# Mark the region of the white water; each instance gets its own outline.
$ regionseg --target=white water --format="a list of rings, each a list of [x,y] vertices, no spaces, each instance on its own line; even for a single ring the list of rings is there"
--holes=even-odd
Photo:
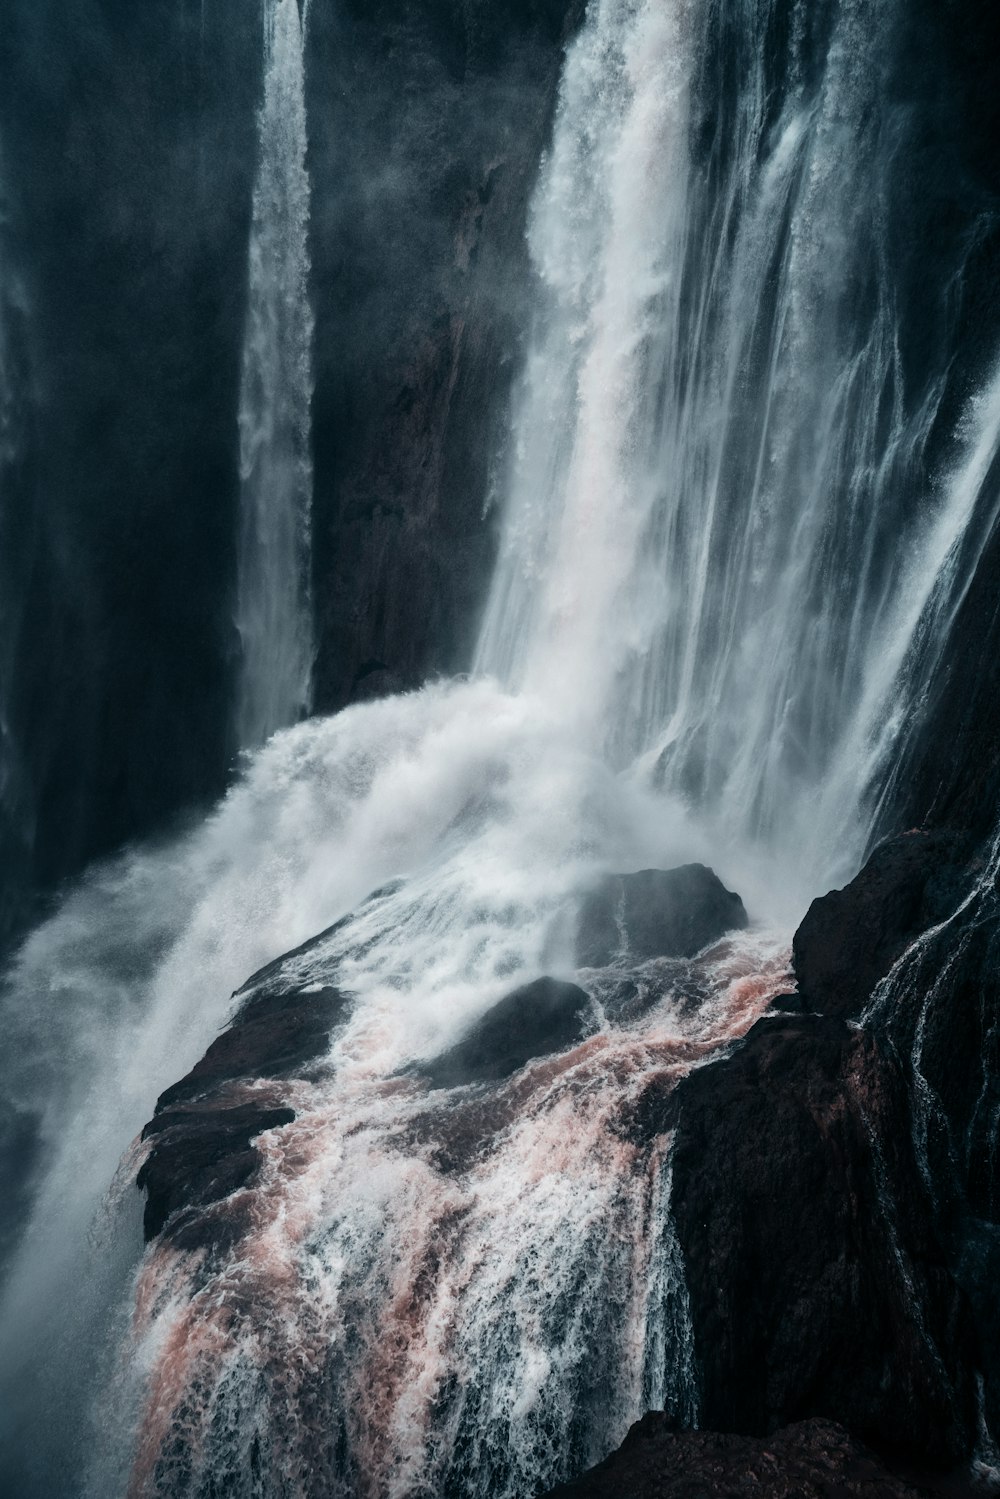
[[[696,1011],[659,973],[660,1000],[638,1025],[621,1026],[595,1015],[592,1037],[563,1056],[542,1060],[487,1095],[463,1089],[429,1095],[390,1064],[413,1060],[405,1016],[415,997],[404,983],[367,996],[333,1050],[328,1077],[292,1086],[295,1124],[259,1137],[265,1161],[249,1234],[206,1273],[195,1257],[163,1246],[147,1259],[137,1290],[136,1357],[147,1378],[132,1494],[208,1493],[213,1475],[231,1471],[237,1492],[250,1492],[246,1454],[253,1448],[268,1494],[475,1495],[482,1499],[517,1499],[599,1459],[621,1441],[634,1418],[648,1407],[669,1409],[685,1424],[696,1418],[697,1394],[683,1272],[670,1218],[669,1139],[637,1139],[631,1120],[645,1090],[664,1089],[746,1030],[786,979],[786,953],[774,941],[740,938],[686,967],[685,980],[701,989]],[[328,975],[329,952],[292,965],[299,980]],[[273,1386],[264,1369],[287,1370]],[[309,1471],[299,1485],[287,1475]]]
[[[354,1016],[319,1082],[294,1086],[295,1125],[267,1136],[256,1233],[209,1276],[160,1247],[141,1268],[130,1401],[147,1402],[132,1492],[198,1493],[262,1442],[274,1493],[301,1493],[288,1478],[316,1433],[299,1419],[311,1378],[328,1367],[358,1493],[516,1493],[600,1454],[653,1401],[693,1415],[692,1365],[670,1225],[667,1141],[641,1149],[615,1133],[616,1121],[650,1081],[675,1076],[743,1032],[784,978],[784,937],[758,931],[702,959],[695,1010],[684,1011],[670,978],[639,1028],[596,1017],[589,1042],[499,1091],[507,1112],[461,1172],[448,1176],[412,1141],[427,1100],[393,1074],[444,1049],[522,979],[571,973],[574,902],[597,872],[705,859],[743,893],[754,915],[788,922],[866,839],[868,780],[891,755],[899,704],[921,693],[904,668],[921,627],[944,632],[971,556],[960,548],[1000,435],[1000,387],[973,408],[956,472],[928,485],[920,461],[939,392],[909,410],[900,387],[891,286],[880,248],[880,172],[872,112],[893,7],[842,3],[824,66],[805,77],[801,7],[776,115],[764,74],[766,0],[740,0],[743,78],[713,147],[693,144],[710,99],[708,55],[721,12],[707,0],[601,0],[571,50],[531,223],[540,308],[517,407],[504,543],[471,681],[365,706],[276,735],[209,821],[167,849],[142,851],[93,874],[21,951],[8,1010],[31,1065],[10,1080],[43,1115],[47,1162],[31,1223],[4,1297],[2,1375],[15,1390],[92,1264],[80,1258],[104,1186],[163,1088],[193,1064],[228,1013],[228,993],[258,966],[357,911],[290,979],[335,979],[356,995]],[[249,745],[305,708],[309,661],[304,564],[309,397],[301,35],[295,0],[271,7],[242,418],[247,528],[241,558],[241,626],[246,654],[241,740]],[[185,1478],[162,1464],[170,1422],[192,1446]],[[576,1309],[557,1338],[545,1307],[561,1286]],[[107,1477],[108,1432],[96,1439],[95,1494],[121,1491]],[[614,1374],[594,1393],[585,1371],[609,1347]],[[254,1310],[235,1325],[219,1311],[232,1297]],[[106,1254],[112,1228],[99,1216],[94,1255]],[[403,881],[367,906],[363,897],[392,879]]]
[[[11,212],[4,180],[4,153],[0,141],[0,840],[8,856],[16,861],[15,848],[28,849],[32,835],[32,808],[22,755],[11,719],[11,700],[25,580],[17,575],[10,557],[17,554],[13,544],[19,521],[9,489],[11,470],[20,457],[24,440],[25,400],[29,378],[23,349],[15,348],[15,333],[23,335],[28,308],[26,291],[16,266],[11,244]]]
[[[16,1105],[41,1111],[46,1166],[28,1228],[0,1303],[0,1382],[8,1411],[19,1410],[27,1388],[30,1414],[43,1423],[73,1399],[79,1349],[101,1341],[106,1302],[137,1244],[135,1214],[101,1210],[102,1193],[160,1091],[196,1061],[228,1013],[230,993],[253,969],[360,906],[357,917],[314,958],[359,996],[363,1065],[349,1096],[331,1084],[310,1102],[320,1175],[348,1189],[339,1161],[345,1127],[354,1116],[386,1137],[371,1150],[392,1155],[398,1115],[383,1104],[383,1080],[405,1062],[441,1051],[521,979],[570,970],[574,896],[602,869],[674,862],[704,851],[682,820],[585,753],[539,705],[481,681],[439,687],[357,708],[277,735],[209,822],[169,849],[141,851],[96,871],[24,945],[11,978],[5,1019],[11,1069],[3,1084]],[[653,1055],[641,1038],[617,1037],[629,1075],[676,1067],[685,1032],[667,995]],[[758,970],[753,944],[735,963],[732,1006],[727,969],[709,996],[706,1024],[720,1035],[751,1018],[737,985]],[[491,1179],[494,1204],[479,1231],[496,1233],[509,1216],[506,1194],[521,1192],[511,1155],[502,1154]],[[619,1226],[639,1185],[616,1183],[611,1156],[594,1190]],[[84,1438],[97,1463],[96,1494],[116,1493],[105,1464],[116,1443],[106,1432]],[[525,1150],[545,1140],[546,1111],[527,1110]],[[636,1395],[607,1417],[616,1440],[642,1401]],[[325,1195],[306,1200],[313,1233],[323,1233]],[[364,896],[395,876],[405,883],[366,907]],[[553,1223],[548,1253],[561,1258],[567,1247]],[[553,1211],[552,1191],[540,1191],[534,1203],[543,1216]],[[622,1377],[641,1391],[644,1377],[624,1360]],[[766,949],[765,966],[783,978],[784,960]],[[539,1384],[539,1400],[563,1399],[553,1384]],[[417,1222],[402,1215],[396,1229],[404,1241]],[[117,1191],[124,1194],[138,1164],[133,1158]],[[656,1236],[636,1244],[636,1254],[654,1252]],[[609,1085],[601,1110],[615,1109],[615,1088]],[[469,1326],[468,1358],[482,1331]],[[28,1384],[40,1355],[44,1378]]]
[[[0,179],[0,525],[4,518],[4,488],[7,466],[14,455],[15,440],[13,430],[13,376],[10,366],[7,325],[7,289],[10,272],[7,263],[6,227],[7,209],[2,181]],[[10,657],[13,629],[6,610],[0,606],[0,815],[6,815],[8,803],[13,800],[15,750],[8,720]],[[4,163],[0,154],[0,169]]]
[[[880,134],[880,98],[896,15],[894,0],[842,0],[819,77],[808,84],[802,56],[810,8],[796,8],[776,96],[772,0],[741,0],[735,5],[601,0],[567,62],[554,143],[535,204],[530,243],[542,294],[537,328],[517,408],[504,539],[476,663],[514,689],[534,691],[580,722],[617,765],[635,764],[711,822],[716,848],[770,858],[797,900],[857,866],[871,825],[871,779],[890,757],[899,701],[913,694],[899,674],[931,592],[954,600],[961,580],[943,577],[997,447],[1000,388],[984,397],[965,465],[955,478],[930,487],[920,461],[942,392],[935,386],[914,410],[905,402],[885,217],[885,185],[894,165]],[[725,29],[744,74],[733,98],[704,95],[714,35]],[[718,115],[714,141],[698,149],[693,135],[708,110]]]
[[[309,300],[308,228],[310,208],[304,87],[304,22],[297,0],[264,0],[264,97],[258,117],[259,155],[253,201],[248,270],[248,300],[239,414],[241,498],[236,617],[243,652],[235,728],[240,747],[256,748],[277,729],[299,720],[309,709],[313,659],[310,575],[310,521],[312,486],[310,439],[313,316]]]

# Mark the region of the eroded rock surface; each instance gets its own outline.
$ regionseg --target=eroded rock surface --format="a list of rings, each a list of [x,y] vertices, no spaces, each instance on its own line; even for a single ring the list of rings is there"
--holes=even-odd
[[[797,1423],[761,1440],[707,1431],[674,1433],[663,1416],[652,1412],[633,1427],[620,1450],[580,1479],[553,1489],[547,1499],[913,1499],[933,1493],[972,1494],[971,1486],[957,1481],[946,1489],[934,1479],[907,1481],[897,1476],[874,1455],[835,1424],[819,1420]]]

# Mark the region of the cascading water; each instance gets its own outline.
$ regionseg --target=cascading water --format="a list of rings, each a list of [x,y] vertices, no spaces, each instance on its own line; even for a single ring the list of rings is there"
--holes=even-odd
[[[21,455],[25,433],[25,389],[29,379],[23,339],[27,314],[25,291],[15,266],[10,242],[11,214],[4,182],[4,157],[0,148],[0,856],[14,872],[14,886],[27,861],[33,834],[33,810],[23,753],[12,718],[15,670],[24,582],[16,573],[19,540],[26,530],[23,518],[17,515],[10,494],[12,473]],[[0,881],[0,934],[6,935],[12,893]]]
[[[7,210],[3,185],[0,179],[0,531],[4,524],[4,488],[7,468],[15,455],[16,448],[14,391],[8,344],[7,321],[10,271],[7,264],[6,228]],[[10,658],[13,633],[10,622],[0,614],[0,821],[5,820],[15,796],[13,785],[16,754],[8,721]]]
[[[239,412],[241,499],[236,618],[243,653],[235,729],[240,747],[256,748],[275,730],[298,720],[309,709],[313,658],[310,577],[310,519],[312,480],[310,442],[312,313],[309,301],[308,223],[310,207],[304,86],[304,12],[300,15],[299,0],[266,0],[264,11],[264,92],[259,114],[259,161],[254,191],[248,267],[248,303]]]
[[[887,219],[893,144],[882,101],[898,16],[895,0],[792,9],[783,45],[773,0],[645,6],[622,0],[592,7],[587,31],[569,58],[553,150],[544,168],[530,236],[543,302],[519,400],[505,534],[477,659],[479,669],[593,720],[617,764],[636,763],[712,823],[715,847],[774,853],[783,876],[798,881],[795,899],[857,864],[869,829],[871,780],[891,756],[894,700],[912,688],[898,673],[933,590],[953,599],[962,579],[942,590],[940,572],[964,533],[978,489],[965,474],[930,491],[922,456],[943,394],[939,380],[913,395],[904,387]],[[979,486],[997,442],[997,401],[991,396],[969,447]]]
[[[595,0],[566,60],[553,141],[535,197],[531,235],[540,299],[515,416],[503,545],[471,678],[278,733],[208,823],[167,849],[135,854],[94,874],[25,945],[11,974],[9,1016],[32,1056],[40,993],[52,1012],[51,1053],[9,1080],[16,1102],[38,1118],[48,1160],[4,1297],[6,1388],[23,1386],[51,1309],[70,1301],[88,1228],[100,1257],[114,1214],[96,1215],[102,1189],[164,1088],[200,1056],[245,974],[338,923],[270,977],[280,995],[342,989],[351,1009],[311,1076],[280,1087],[296,1119],[259,1136],[263,1165],[238,1233],[207,1254],[160,1240],[141,1264],[123,1371],[101,1409],[89,1480],[94,1495],[327,1494],[525,1495],[604,1454],[650,1404],[694,1421],[698,1396],[683,1277],[670,1220],[669,1138],[635,1129],[638,1101],[739,1039],[787,981],[788,933],[753,929],[674,967],[577,969],[572,942],[578,899],[600,873],[705,858],[748,894],[755,915],[796,914],[824,878],[860,857],[878,788],[930,660],[922,637],[945,633],[969,565],[968,533],[1000,434],[1000,396],[991,389],[971,414],[954,474],[928,483],[924,457],[942,388],[905,388],[884,219],[891,153],[881,132],[880,75],[897,14],[893,0],[785,9],[771,0]],[[301,28],[295,0],[270,5],[241,425],[246,527],[241,551],[242,743],[253,745],[306,706],[309,657],[303,551],[308,497],[309,336]],[[585,1039],[489,1088],[428,1085],[422,1073],[515,987],[544,973],[576,978],[591,997]],[[227,1108],[274,1092],[261,1081],[232,1085]],[[85,1311],[73,1338],[104,1347],[101,1319]],[[614,1005],[624,975],[646,998],[635,1012]],[[120,1193],[148,1145],[128,1154]]]

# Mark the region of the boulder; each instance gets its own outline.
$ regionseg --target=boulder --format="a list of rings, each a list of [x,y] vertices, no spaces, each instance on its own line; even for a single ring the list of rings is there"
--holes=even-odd
[[[730,931],[745,929],[749,923],[741,897],[727,890],[711,869],[697,863],[670,870],[647,869],[636,873],[607,875],[583,900],[578,921],[577,960],[580,967],[604,967],[622,958],[634,965],[656,957],[691,957]]]
[[[419,1070],[434,1088],[455,1087],[473,1083],[492,1082],[506,1078],[535,1058],[565,1051],[583,1037],[585,1015],[591,1003],[589,995],[575,984],[543,976],[504,997],[454,1046]]]

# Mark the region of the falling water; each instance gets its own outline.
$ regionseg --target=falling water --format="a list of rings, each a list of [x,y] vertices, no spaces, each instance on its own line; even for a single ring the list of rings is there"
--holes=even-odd
[[[248,270],[248,303],[239,412],[241,499],[236,620],[243,648],[236,726],[240,747],[255,748],[277,729],[298,720],[309,708],[313,657],[310,586],[310,514],[312,482],[310,436],[312,314],[308,297],[309,258],[307,237],[310,205],[304,90],[303,28],[298,0],[265,0],[264,25],[265,55],[263,99],[259,114],[259,159],[253,201]]]
[[[514,422],[514,453],[502,548],[477,657],[478,667],[583,719],[619,766],[637,762],[667,792],[682,796],[712,825],[717,848],[754,847],[797,882],[797,899],[858,862],[868,833],[870,780],[891,756],[894,696],[913,690],[898,674],[942,568],[969,521],[974,484],[929,485],[922,459],[943,392],[939,382],[913,398],[904,387],[888,229],[887,187],[894,165],[882,97],[898,16],[896,0],[842,0],[823,48],[821,7],[794,5],[783,39],[774,0],[695,4],[602,0],[568,59],[553,147],[543,171],[529,239],[543,299]],[[970,448],[996,450],[997,401],[991,397]]]
[[[0,178],[0,535],[5,527],[4,490],[8,466],[14,457],[16,448],[14,381],[8,344],[8,302],[11,273],[8,264],[7,233],[7,207],[3,185]],[[14,797],[13,789],[15,752],[8,719],[8,706],[10,698],[10,657],[14,633],[6,612],[0,604],[0,827],[6,818],[8,808]],[[3,163],[0,155],[0,170]]]
[[[611,1003],[623,970],[577,970],[572,939],[580,895],[601,872],[707,860],[770,916],[778,870],[796,914],[837,862],[860,857],[871,798],[923,683],[911,670],[922,634],[945,634],[977,549],[964,545],[1000,434],[1000,388],[971,408],[954,469],[929,482],[924,459],[942,388],[905,389],[885,225],[890,160],[879,101],[897,0],[842,0],[820,25],[804,2],[776,27],[777,0],[595,0],[566,60],[553,136],[531,212],[539,304],[516,408],[502,550],[471,677],[286,729],[263,747],[212,819],[167,849],[140,851],[93,874],[27,942],[11,976],[8,1015],[37,1064],[12,1083],[40,1118],[48,1162],[2,1308],[13,1335],[0,1360],[9,1389],[22,1384],[47,1309],[66,1301],[88,1230],[101,1258],[115,1215],[99,1212],[99,1195],[163,1088],[199,1057],[247,973],[325,931],[271,976],[282,993],[334,984],[351,997],[350,1014],[309,1079],[280,1085],[296,1119],[258,1138],[264,1164],[239,1235],[205,1259],[160,1240],[141,1261],[120,1379],[102,1409],[90,1480],[94,1495],[306,1494],[524,1496],[605,1453],[651,1403],[696,1419],[696,1362],[670,1208],[669,1134],[636,1130],[636,1104],[739,1039],[787,981],[788,932],[757,927],[678,965],[627,973],[649,1002],[631,1015]],[[308,699],[305,556],[308,480],[309,337],[301,32],[295,0],[270,5],[241,425],[246,511],[241,553],[242,741],[250,746],[298,716]],[[430,1088],[420,1073],[517,985],[545,973],[578,981],[590,997],[586,1036],[491,1088]],[[40,993],[53,1016],[47,1051],[36,1035]]]
[[[26,398],[29,379],[24,343],[28,302],[15,263],[11,242],[11,213],[4,182],[4,158],[0,148],[0,857],[13,872],[13,884],[23,872],[33,838],[33,807],[23,754],[12,718],[15,666],[19,644],[25,580],[17,571],[24,552],[16,543],[25,530],[24,518],[16,514],[11,494],[11,478],[22,453],[25,436]],[[9,891],[0,880],[0,936],[6,936]]]

